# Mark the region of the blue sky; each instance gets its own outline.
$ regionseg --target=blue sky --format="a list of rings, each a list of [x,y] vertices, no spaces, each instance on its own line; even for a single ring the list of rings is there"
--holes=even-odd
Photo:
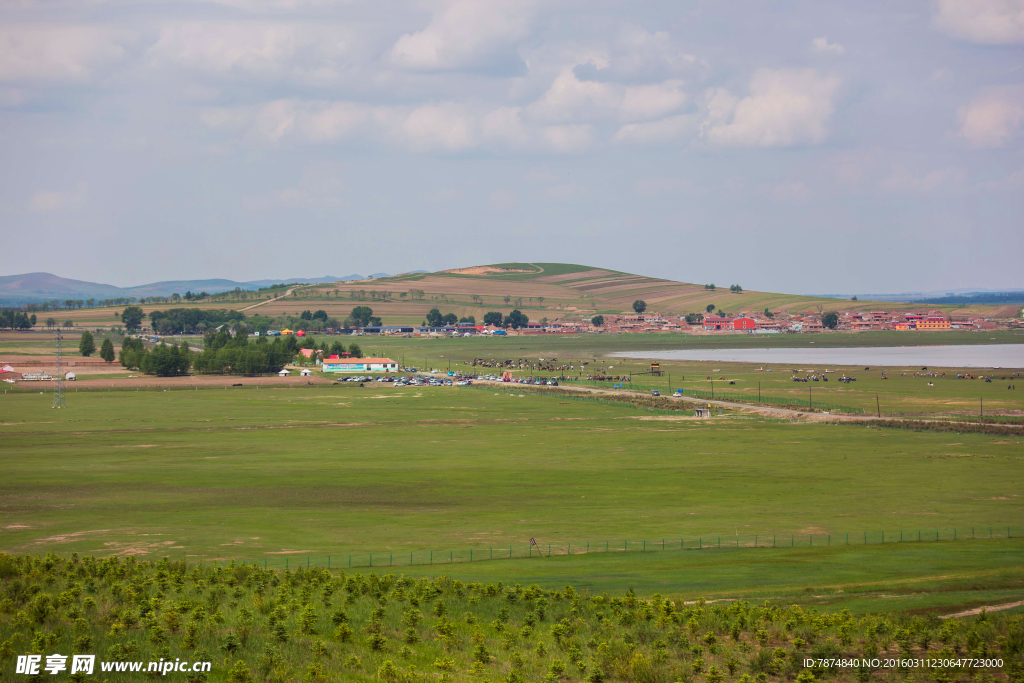
[[[2,274],[40,270],[123,286],[170,278],[226,277],[245,279],[445,268],[504,261],[570,261],[693,282],[738,283],[749,289],[801,292],[857,292],[1024,287],[1019,261],[1024,251],[1024,0],[953,0],[838,3],[804,2],[397,1],[233,0],[190,2],[0,2],[0,209],[6,257]]]

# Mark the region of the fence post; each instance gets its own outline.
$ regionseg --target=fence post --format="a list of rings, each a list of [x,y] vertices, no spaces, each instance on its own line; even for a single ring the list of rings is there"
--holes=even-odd
[[[332,557],[328,556],[328,569],[330,569],[331,565],[331,558]]]
[[[310,559],[308,555],[307,558],[307,570],[310,566]]]
[[[470,549],[470,562],[474,561],[473,560],[473,551],[474,550]],[[531,555],[532,557],[532,552]]]
[[[571,543],[572,542],[568,543],[568,548],[567,555],[571,555]]]
[[[289,560],[290,559],[286,557],[286,571],[288,568]]]
[[[432,566],[432,549],[430,552],[430,563]]]
[[[849,545],[849,534],[847,531],[846,536],[846,545]]]
[[[372,553],[370,553],[369,556],[369,566],[372,567]]]
[[[813,534],[809,534],[809,546],[813,547]]]
[[[453,551],[450,551],[450,563],[453,563]]]
[[[349,554],[348,559],[348,563],[350,569],[352,565],[351,562],[351,554]]]
[[[717,544],[719,550],[721,547],[721,540],[719,535],[717,538]]]

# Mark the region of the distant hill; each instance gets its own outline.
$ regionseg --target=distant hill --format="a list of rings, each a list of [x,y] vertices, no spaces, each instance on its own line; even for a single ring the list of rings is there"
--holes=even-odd
[[[507,314],[513,309],[520,309],[532,320],[578,318],[590,315],[633,312],[633,301],[644,300],[648,311],[673,316],[707,312],[708,308],[732,315],[747,312],[760,315],[765,310],[816,314],[829,310],[915,310],[922,306],[912,303],[882,302],[861,296],[855,301],[808,295],[789,294],[730,288],[730,282],[713,285],[645,276],[602,267],[580,264],[537,262],[517,262],[468,266],[427,273],[404,273],[366,283],[345,283],[319,288],[315,285],[305,288],[298,297],[315,301],[332,315],[346,315],[354,300],[370,302],[375,313],[390,323],[417,323],[423,320],[430,309],[437,308],[442,314],[453,313],[458,317],[473,316],[479,321],[488,310]],[[966,307],[949,306],[948,311],[997,317],[1017,316],[1018,306],[980,306]]]
[[[187,291],[216,293],[240,288],[250,290],[282,283],[316,284],[368,279],[357,273],[340,277],[327,275],[316,278],[299,278],[271,279],[243,282],[224,279],[182,280],[163,281],[129,287],[124,287],[65,278],[50,273],[36,272],[16,275],[0,276],[0,305],[8,306],[53,300],[84,299],[144,298],[154,296],[168,296],[174,293],[183,294]],[[368,277],[389,277],[384,273],[378,273]]]

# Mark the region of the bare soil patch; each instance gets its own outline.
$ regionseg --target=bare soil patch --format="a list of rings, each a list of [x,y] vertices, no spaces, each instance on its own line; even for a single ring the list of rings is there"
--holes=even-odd
[[[441,272],[464,275],[483,275],[509,273],[532,273],[538,271],[527,269],[515,269],[497,268],[489,266],[476,266],[466,268],[445,270]]]

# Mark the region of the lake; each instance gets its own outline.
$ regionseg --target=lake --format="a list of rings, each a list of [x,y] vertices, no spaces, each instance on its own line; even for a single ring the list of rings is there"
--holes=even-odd
[[[775,348],[753,349],[709,349],[621,352],[612,352],[608,356],[617,357],[668,360],[735,362],[793,365],[871,366],[980,368],[1024,368],[1024,344],[981,345],[834,348]]]

